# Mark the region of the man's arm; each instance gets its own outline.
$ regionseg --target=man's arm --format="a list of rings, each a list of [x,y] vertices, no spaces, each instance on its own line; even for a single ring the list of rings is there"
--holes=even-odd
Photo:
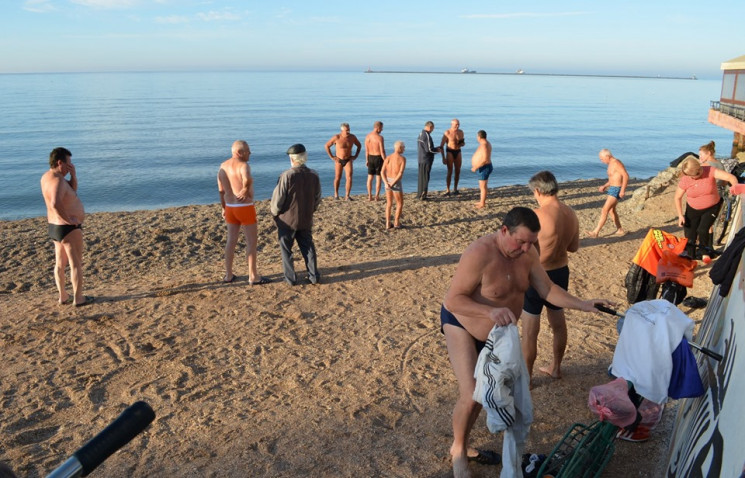
[[[316,188],[315,195],[314,212],[317,210],[320,205],[322,196],[322,191],[320,179],[317,174],[314,173],[316,180]]]
[[[620,198],[623,198],[625,195],[625,191],[629,180],[629,176],[627,171],[624,165],[619,161],[618,163],[620,167],[620,173],[622,177],[622,182],[621,189],[619,195]]]
[[[352,157],[352,159],[356,159],[359,155],[361,149],[361,145],[359,140],[358,139],[355,135],[352,135],[353,141],[353,143],[356,147],[357,148],[355,153]]]
[[[339,136],[340,135],[334,135],[325,145],[325,149],[329,157],[333,160],[335,159],[335,155],[331,153],[331,148],[336,142]]]
[[[279,178],[276,186],[273,192],[270,204],[270,211],[273,216],[277,216],[287,210],[285,203],[287,199],[288,180],[286,175],[282,174]]]
[[[67,167],[68,167],[70,175],[70,179],[67,181],[73,191],[77,192],[78,184],[75,166],[72,164],[68,163]]]
[[[241,175],[242,189],[236,194],[236,198],[241,201],[247,198],[252,198],[252,187],[253,181],[248,164],[245,164],[245,166],[241,168]]]
[[[441,153],[443,160],[444,161],[446,157],[445,150],[444,146],[447,144],[448,140],[446,134],[443,134],[441,141],[440,147]]]

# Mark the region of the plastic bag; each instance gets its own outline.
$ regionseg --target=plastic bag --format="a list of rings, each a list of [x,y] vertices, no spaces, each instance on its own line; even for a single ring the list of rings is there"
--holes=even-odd
[[[693,287],[693,271],[697,265],[696,261],[680,256],[669,250],[664,250],[657,266],[656,282],[661,283],[668,281],[673,281],[685,287]]]
[[[626,380],[622,378],[619,378],[606,384],[593,387],[590,392],[588,401],[588,405],[592,412],[598,415],[600,421],[607,421],[619,427],[626,427],[633,424],[636,420],[637,416],[637,410],[628,395],[628,385]]]

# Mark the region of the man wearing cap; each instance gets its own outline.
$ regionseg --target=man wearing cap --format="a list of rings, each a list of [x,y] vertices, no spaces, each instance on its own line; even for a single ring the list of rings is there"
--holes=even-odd
[[[292,244],[296,241],[305,262],[308,273],[308,278],[311,284],[317,284],[321,278],[317,269],[316,252],[312,235],[313,215],[320,204],[321,198],[321,186],[318,174],[306,166],[307,156],[306,148],[301,144],[294,144],[287,151],[292,167],[281,174],[272,195],[270,209],[277,225],[285,281],[291,285],[297,284],[298,280],[294,268],[292,254]]]

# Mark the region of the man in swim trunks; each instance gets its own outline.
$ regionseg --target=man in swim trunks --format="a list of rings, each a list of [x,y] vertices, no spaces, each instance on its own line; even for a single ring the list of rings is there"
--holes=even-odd
[[[394,142],[394,153],[386,158],[381,171],[381,175],[384,179],[386,194],[386,229],[394,228],[398,230],[401,226],[400,221],[403,205],[402,177],[406,164],[406,159],[402,154],[405,150],[405,144],[401,141]],[[393,226],[391,226],[390,220],[392,207],[392,203],[395,197],[396,207]]]
[[[475,385],[474,373],[478,355],[477,344],[485,341],[494,325],[503,326],[516,323],[523,305],[524,294],[531,285],[541,297],[560,307],[596,312],[595,304],[612,305],[604,299],[583,300],[573,296],[552,282],[541,265],[538,252],[535,247],[541,226],[537,215],[529,208],[517,207],[509,211],[497,232],[477,239],[463,253],[444,299],[442,329],[445,336],[449,358],[457,379],[459,391],[452,418],[454,439],[450,450],[455,478],[468,476],[468,457],[476,455],[476,451],[468,446],[467,440],[482,406],[473,400]],[[519,449],[515,459],[519,460],[523,450]]]
[[[217,177],[218,187],[223,217],[227,224],[227,241],[225,249],[225,275],[222,282],[230,283],[234,281],[233,264],[235,248],[241,231],[243,231],[246,243],[250,285],[268,283],[269,279],[259,276],[257,269],[257,218],[253,200],[254,192],[253,181],[248,163],[251,153],[249,145],[245,141],[237,140],[232,145],[231,151],[232,156],[221,164]]]
[[[384,143],[384,139],[381,133],[383,129],[383,123],[380,121],[376,121],[372,131],[366,136],[364,145],[366,157],[366,165],[368,169],[367,188],[369,202],[373,200],[372,191],[372,184],[374,176],[376,180],[375,197],[375,201],[379,201],[379,196],[381,185],[381,179],[380,172],[384,161],[386,157]]]
[[[599,158],[603,163],[608,165],[607,169],[608,181],[603,186],[599,187],[599,192],[607,192],[607,199],[602,209],[598,224],[595,229],[591,231],[586,231],[588,236],[594,238],[598,237],[600,231],[604,225],[609,213],[617,229],[614,234],[622,237],[625,233],[621,225],[617,210],[618,201],[624,197],[629,176],[622,162],[613,156],[611,152],[607,149],[602,149],[599,153]]]
[[[568,252],[577,252],[579,245],[579,222],[574,211],[557,198],[559,187],[554,175],[548,171],[541,171],[531,178],[528,185],[539,205],[535,211],[541,226],[538,235],[538,246],[541,265],[551,280],[560,287],[567,291],[569,281]],[[521,318],[522,328],[522,350],[528,370],[532,376],[533,367],[537,354],[537,341],[540,330],[540,315],[545,304],[548,322],[553,334],[553,360],[550,367],[539,367],[540,371],[556,379],[561,378],[561,364],[567,344],[567,328],[563,309],[543,300],[535,289],[530,287],[525,295]]]
[[[479,146],[472,157],[471,164],[471,170],[478,174],[480,194],[480,201],[474,205],[477,208],[484,208],[486,204],[486,199],[488,187],[488,179],[493,170],[493,166],[491,161],[492,145],[487,139],[487,133],[483,130],[477,131],[477,139]]]
[[[451,120],[451,127],[443,133],[440,149],[442,153],[443,163],[447,166],[446,183],[447,191],[443,194],[448,197],[451,193],[450,185],[451,179],[454,171],[454,186],[452,194],[456,195],[459,194],[458,187],[460,172],[462,161],[461,148],[465,145],[464,132],[459,128],[460,124],[458,118]]]
[[[51,151],[49,159],[50,169],[41,177],[41,189],[46,206],[49,234],[53,241],[55,249],[55,260],[54,277],[58,292],[58,304],[68,304],[72,301],[77,306],[82,306],[93,302],[94,298],[83,295],[83,278],[82,259],[84,246],[82,230],[82,226],[85,216],[84,207],[77,194],[78,184],[75,167],[71,161],[71,152],[65,148],[59,147]],[[72,299],[66,291],[66,280],[65,269],[69,263],[73,293]],[[69,173],[70,179],[65,179]]]
[[[353,162],[358,156],[361,148],[361,144],[355,135],[350,133],[350,128],[348,123],[341,123],[340,127],[341,132],[333,136],[325,145],[325,149],[328,155],[335,163],[334,194],[334,199],[339,199],[338,191],[340,184],[342,172],[345,172],[346,180],[345,188],[346,192],[345,200],[350,201],[351,199],[350,194],[352,186]],[[353,145],[357,147],[356,152],[352,154]],[[335,144],[335,154],[332,154],[331,149]]]

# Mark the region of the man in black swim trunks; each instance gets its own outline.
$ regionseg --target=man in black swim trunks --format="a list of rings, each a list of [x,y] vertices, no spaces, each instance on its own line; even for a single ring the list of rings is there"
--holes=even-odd
[[[445,197],[451,194],[450,184],[451,186],[451,177],[454,175],[453,189],[452,194],[456,195],[459,194],[458,187],[462,158],[461,148],[465,145],[464,132],[459,128],[460,124],[458,119],[451,120],[451,127],[443,133],[440,147],[442,152],[443,164],[447,165],[446,188]]]
[[[55,249],[55,259],[54,278],[59,292],[58,303],[65,304],[72,302],[77,306],[87,305],[93,301],[92,297],[83,296],[83,275],[82,266],[83,244],[82,225],[85,214],[82,203],[76,193],[78,184],[75,167],[71,161],[71,152],[65,148],[59,147],[51,151],[49,160],[50,168],[41,178],[41,189],[46,204],[49,234],[53,241]],[[69,263],[74,298],[71,299],[66,290],[66,282],[65,269]],[[65,179],[68,173],[71,179]]]
[[[381,169],[386,156],[384,144],[384,139],[381,133],[383,129],[383,123],[380,121],[376,121],[372,131],[366,136],[364,145],[366,157],[366,165],[368,169],[367,188],[369,202],[373,200],[372,191],[372,184],[374,176],[376,181],[374,201],[378,201],[381,187]]]
[[[516,323],[523,306],[524,293],[531,285],[539,296],[560,307],[596,312],[595,304],[613,305],[604,299],[582,300],[573,296],[552,282],[541,265],[539,254],[534,246],[537,242],[540,223],[536,213],[527,208],[517,207],[509,211],[497,232],[477,239],[463,253],[445,297],[441,313],[442,330],[445,336],[449,358],[457,379],[459,391],[452,418],[454,438],[450,450],[455,478],[468,476],[468,460],[478,453],[466,443],[472,427],[481,410],[481,405],[473,400],[475,385],[474,373],[480,347],[485,342],[493,326],[503,326]],[[520,461],[522,449],[512,458]],[[519,462],[502,465],[519,468]]]

